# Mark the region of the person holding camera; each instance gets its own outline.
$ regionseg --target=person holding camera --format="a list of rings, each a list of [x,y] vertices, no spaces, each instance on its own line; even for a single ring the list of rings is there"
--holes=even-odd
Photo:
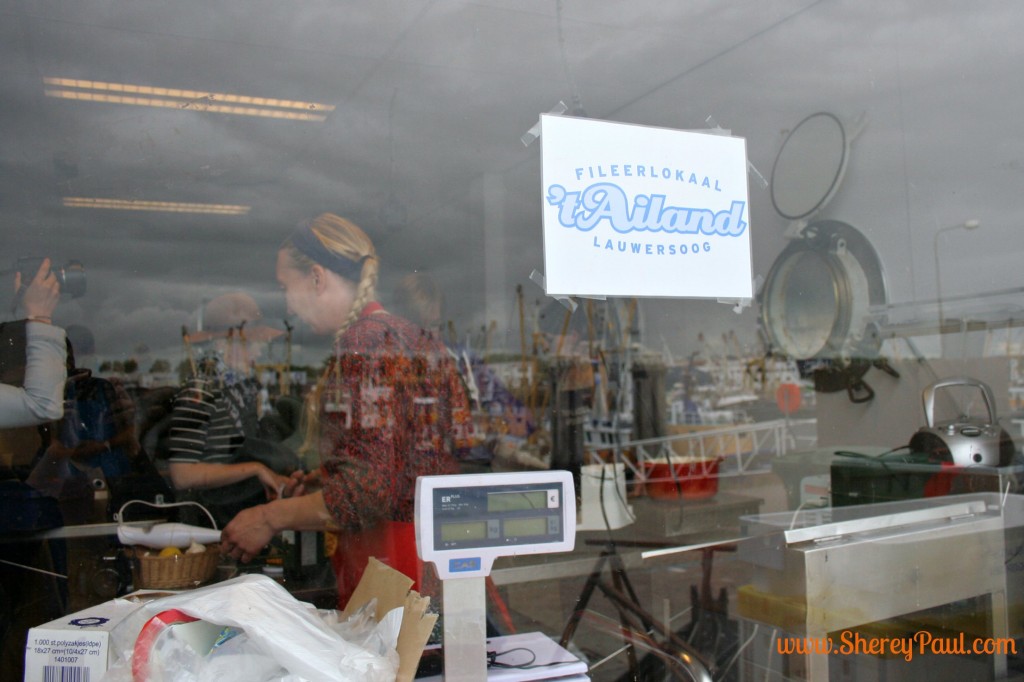
[[[21,387],[7,383],[0,384],[0,428],[11,428],[37,425],[61,419],[63,415],[63,393],[66,376],[66,343],[64,330],[52,324],[52,315],[60,298],[60,283],[51,269],[50,259],[46,258],[42,262],[31,281],[26,286],[19,271],[15,276],[15,290],[25,314],[26,358],[18,360],[24,363],[24,378]]]

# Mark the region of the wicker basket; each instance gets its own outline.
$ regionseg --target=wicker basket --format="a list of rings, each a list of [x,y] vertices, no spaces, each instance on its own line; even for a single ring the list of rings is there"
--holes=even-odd
[[[131,549],[134,583],[136,589],[167,589],[195,587],[210,580],[216,575],[220,554],[219,544],[206,545],[206,551],[201,553],[185,553],[159,557],[158,552],[145,547],[137,546]]]
[[[208,544],[204,552],[174,554],[169,556],[159,556],[159,550],[137,545],[126,551],[132,560],[134,585],[136,589],[169,589],[195,587],[212,579],[216,574],[220,556],[220,544]],[[141,504],[145,506],[162,509],[191,505],[199,507],[208,517],[213,528],[218,528],[215,519],[203,505],[193,501],[158,503],[141,500],[130,500],[122,505],[115,517],[119,524],[124,523],[124,510],[132,504]]]

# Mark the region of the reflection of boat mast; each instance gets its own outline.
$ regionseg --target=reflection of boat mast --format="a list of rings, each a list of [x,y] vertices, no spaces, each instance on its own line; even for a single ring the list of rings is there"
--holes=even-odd
[[[453,320],[447,320],[447,329],[449,345],[452,346],[458,346],[458,338],[455,326]]]
[[[195,376],[197,372],[195,360],[189,335],[187,325],[182,325],[181,329],[183,348],[184,353],[189,365],[190,375]]]
[[[294,327],[287,320],[283,320],[286,331],[285,338],[285,358],[283,363],[263,363],[255,366],[257,375],[261,374],[263,370],[271,370],[277,375],[280,395],[284,396],[290,394],[290,382],[292,367],[292,334]]]
[[[528,374],[527,345],[526,341],[525,318],[525,307],[523,291],[521,283],[516,285],[516,297],[519,321],[520,351],[520,357],[521,365],[520,369],[519,386],[520,395],[532,395],[533,389]],[[527,401],[532,407],[532,398]]]
[[[714,354],[712,349],[702,331],[698,335],[698,342],[701,346],[701,349],[706,357],[706,358],[709,363],[714,361]]]
[[[238,326],[238,341],[240,345],[242,354],[241,365],[249,370],[250,366],[250,359],[249,348],[246,340],[244,328],[247,320],[243,320]],[[233,333],[233,329],[231,329],[228,336],[229,342],[229,353],[233,351],[232,345],[234,341]]]
[[[639,315],[639,306],[638,299],[634,297],[629,300],[627,311],[627,319],[622,331],[623,333],[622,343],[623,347],[628,347],[633,340],[640,342]]]
[[[727,350],[734,352],[737,359],[742,359],[744,356],[744,352],[740,345],[734,330],[729,330],[729,333],[723,335],[723,340],[726,346]]]
[[[283,322],[286,329],[286,335],[285,370],[280,379],[281,385],[281,395],[290,395],[290,379],[292,364],[292,337],[293,327],[286,318]]]
[[[751,391],[757,391],[764,383],[765,366],[763,357],[750,357],[740,344],[734,330],[729,330],[728,335],[723,335],[726,345],[735,355],[736,361],[742,364],[743,369],[742,382],[742,388]]]
[[[634,357],[634,348],[640,341],[640,308],[638,298],[616,299],[601,301],[586,299],[580,302],[574,314],[585,316],[580,322],[586,325],[582,331],[586,336],[586,355],[600,381],[602,403],[620,412],[628,412],[631,402],[631,368]],[[518,384],[519,392],[529,409],[545,409],[548,403],[546,392],[540,390],[540,376],[535,372],[531,373],[531,362],[536,363],[543,356],[556,363],[568,361],[574,353],[567,345],[571,336],[573,310],[567,305],[565,311],[555,311],[553,338],[548,339],[539,331],[537,318],[532,319],[533,330],[529,330],[524,292],[521,285],[516,285],[516,299],[519,327],[520,378]],[[597,410],[604,414],[606,408]]]
[[[497,323],[495,320],[491,320],[490,324],[485,327],[483,331],[484,335],[483,344],[483,350],[482,357],[485,363],[489,360],[490,350],[493,333],[496,331]]]
[[[593,359],[595,355],[594,348],[594,338],[595,334],[594,325],[594,320],[593,301],[587,300],[584,307],[586,316],[587,327],[588,357]]]

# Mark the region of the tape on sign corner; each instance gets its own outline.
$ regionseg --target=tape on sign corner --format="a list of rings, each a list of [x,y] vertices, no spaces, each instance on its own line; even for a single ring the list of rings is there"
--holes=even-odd
[[[535,268],[531,273],[529,279],[540,287],[545,293],[545,295],[559,302],[564,307],[571,312],[575,312],[578,305],[575,300],[567,296],[546,294],[546,281],[544,275]],[[603,298],[598,300],[604,300]]]
[[[724,128],[719,125],[713,116],[709,115],[705,120],[708,127],[704,132],[719,135],[731,137],[732,135],[732,131]]]
[[[767,190],[769,183],[752,162],[751,163],[748,158],[747,166],[748,173],[754,176],[763,190]]]
[[[728,305],[731,305],[734,313],[741,314],[744,309],[752,306],[752,299],[746,298],[733,299],[723,298],[719,298],[717,302]]]
[[[536,284],[543,290],[546,292],[545,281],[544,275],[535,268],[530,274],[529,279]]]
[[[749,175],[752,175],[764,191],[768,188],[769,183],[752,162],[747,159],[747,170]],[[732,136],[732,131],[728,129],[722,128],[713,116],[709,115],[705,120],[709,128],[709,132],[716,134],[727,136]]]
[[[575,300],[569,297],[559,296],[549,296],[558,302],[564,307],[571,312],[575,312],[578,305]]]
[[[528,146],[540,137],[541,131],[541,122],[539,121],[521,136],[520,140],[524,146]],[[559,101],[551,110],[546,113],[552,115],[561,115],[568,111],[568,107],[563,101]]]

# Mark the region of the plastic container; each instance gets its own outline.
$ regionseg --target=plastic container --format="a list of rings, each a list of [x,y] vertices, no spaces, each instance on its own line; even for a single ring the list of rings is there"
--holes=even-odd
[[[718,475],[721,458],[701,458],[697,457],[687,458],[671,457],[671,469],[668,461],[648,460],[644,462],[645,489],[648,496],[657,499],[703,499],[712,497],[718,492]]]

